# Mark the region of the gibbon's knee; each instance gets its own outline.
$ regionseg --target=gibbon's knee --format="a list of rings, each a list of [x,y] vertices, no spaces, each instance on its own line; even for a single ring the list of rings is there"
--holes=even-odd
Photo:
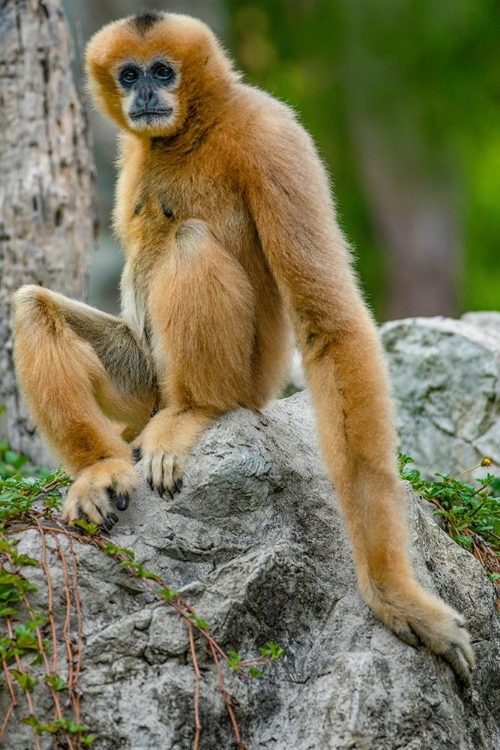
[[[204,221],[196,219],[190,219],[181,223],[177,229],[175,235],[175,250],[180,254],[186,254],[197,253],[202,247],[205,242],[217,242],[209,227]]]
[[[62,322],[56,306],[52,300],[50,291],[42,287],[32,284],[21,286],[13,295],[14,319],[17,335],[23,329],[27,329],[32,332],[34,328],[40,328],[41,326],[46,329],[47,333],[55,334],[60,328]]]

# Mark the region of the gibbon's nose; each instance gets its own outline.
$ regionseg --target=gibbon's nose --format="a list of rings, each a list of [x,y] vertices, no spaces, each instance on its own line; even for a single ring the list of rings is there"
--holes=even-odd
[[[138,91],[135,104],[138,108],[142,109],[146,109],[150,107],[158,106],[158,97],[154,90],[149,86],[146,85],[141,87]]]

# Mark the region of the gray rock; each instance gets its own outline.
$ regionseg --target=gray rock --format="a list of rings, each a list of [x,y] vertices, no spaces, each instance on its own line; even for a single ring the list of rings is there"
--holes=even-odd
[[[429,475],[436,471],[454,474],[478,464],[484,456],[491,458],[496,466],[500,465],[500,313],[469,313],[461,320],[438,318],[416,318],[386,323],[381,328],[381,337],[387,354],[397,411],[397,423],[401,450],[413,457],[417,466]]]
[[[476,559],[453,543],[436,525],[428,508],[408,491],[413,556],[418,578],[464,613],[473,636],[478,664],[471,689],[461,686],[446,663],[423,648],[408,647],[375,618],[358,593],[349,546],[335,499],[318,456],[312,414],[306,393],[273,404],[262,416],[243,410],[223,417],[204,435],[190,461],[184,490],[172,501],[158,499],[143,486],[113,532],[113,541],[134,550],[140,563],[157,572],[184,595],[210,624],[221,645],[250,657],[269,639],[284,645],[287,656],[266,670],[265,680],[242,679],[224,667],[229,693],[238,701],[237,716],[248,750],[412,749],[493,750],[500,747],[500,629],[492,588]],[[187,634],[176,613],[155,600],[153,594],[93,547],[77,544],[80,595],[84,614],[85,646],[81,679],[83,719],[96,734],[96,750],[159,748],[163,750],[191,750],[194,735],[193,678]],[[236,745],[205,646],[197,639],[203,677],[200,700],[203,731],[200,750],[232,750]],[[34,746],[29,730],[11,719],[4,747],[19,750]],[[36,530],[21,534],[20,550],[39,557],[40,539]],[[62,574],[56,557],[48,553],[55,592],[61,592]],[[38,712],[51,708],[44,690],[33,692]],[[55,598],[55,613],[60,625],[66,609],[59,593]],[[9,703],[5,690],[0,691],[0,715]]]

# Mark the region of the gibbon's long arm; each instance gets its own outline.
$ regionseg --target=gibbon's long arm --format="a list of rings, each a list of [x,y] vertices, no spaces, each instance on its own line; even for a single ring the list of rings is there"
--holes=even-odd
[[[382,620],[408,642],[415,645],[419,637],[435,652],[443,655],[464,679],[468,680],[475,660],[461,616],[439,599],[426,591],[415,580],[406,549],[407,531],[404,491],[396,469],[396,439],[388,379],[375,326],[360,294],[350,260],[349,248],[336,222],[325,173],[309,136],[290,118],[260,133],[261,142],[255,147],[246,193],[264,254],[288,304],[294,323],[315,410],[323,456],[339,497],[354,553],[359,586],[366,600]]]

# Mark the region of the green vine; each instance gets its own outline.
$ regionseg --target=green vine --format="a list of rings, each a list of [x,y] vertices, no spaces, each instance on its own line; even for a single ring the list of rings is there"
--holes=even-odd
[[[235,651],[225,652],[210,632],[210,626],[162,577],[138,563],[132,550],[116,545],[105,536],[98,525],[82,520],[76,522],[77,529],[65,527],[60,521],[59,514],[63,490],[72,482],[59,468],[51,472],[37,467],[30,467],[27,458],[14,453],[7,444],[0,444],[0,660],[11,704],[0,728],[0,744],[14,712],[22,711],[23,696],[28,715],[17,719],[32,728],[35,747],[40,748],[40,734],[51,734],[71,750],[92,745],[95,737],[81,721],[81,690],[79,684],[83,651],[83,622],[78,590],[78,564],[73,543],[91,545],[110,557],[131,576],[140,580],[163,603],[174,608],[183,619],[187,629],[194,676],[194,715],[195,731],[193,750],[198,750],[202,732],[200,717],[199,693],[202,676],[199,666],[194,633],[198,632],[206,644],[216,670],[219,690],[226,706],[239,750],[245,750],[236,718],[234,702],[225,687],[222,665],[250,678],[263,678],[262,669],[282,656],[285,650],[271,641],[260,649],[260,657],[248,661]],[[56,624],[53,605],[54,595],[49,567],[47,561],[47,538],[52,540],[63,571],[66,614],[62,627]],[[47,613],[40,613],[33,609],[30,598],[37,590],[24,571],[31,566],[43,569],[47,591]],[[41,561],[18,552],[18,534],[31,529],[37,530],[41,539]],[[35,715],[33,692],[44,687],[52,696],[53,716],[46,722]],[[69,695],[73,716],[63,714],[60,693]],[[57,670],[61,661],[58,646],[64,643],[66,680]],[[69,626],[72,617],[76,618],[77,640],[76,647]],[[60,541],[61,536],[67,540],[67,552]]]

